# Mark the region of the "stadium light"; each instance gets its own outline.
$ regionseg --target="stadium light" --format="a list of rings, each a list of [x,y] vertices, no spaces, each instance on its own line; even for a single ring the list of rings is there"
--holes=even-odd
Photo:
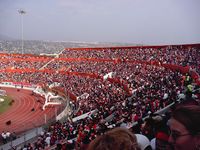
[[[22,54],[24,53],[23,46],[24,48],[24,44],[23,37],[24,39],[23,32],[23,15],[27,14],[26,13],[26,11],[25,11],[21,9],[19,10],[18,11],[21,16],[21,37],[22,43],[21,44],[22,50]]]

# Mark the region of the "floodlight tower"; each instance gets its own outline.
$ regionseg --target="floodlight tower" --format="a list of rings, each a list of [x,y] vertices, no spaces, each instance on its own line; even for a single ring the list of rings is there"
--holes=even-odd
[[[22,50],[22,54],[24,54],[24,49],[23,51],[24,43],[23,38],[24,40],[23,31],[23,15],[27,14],[25,13],[27,12],[21,9],[19,10],[18,11],[21,16],[21,37],[22,43],[21,44]]]

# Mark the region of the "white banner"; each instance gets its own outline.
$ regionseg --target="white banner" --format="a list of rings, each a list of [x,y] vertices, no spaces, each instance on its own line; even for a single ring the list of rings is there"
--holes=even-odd
[[[114,76],[114,72],[111,72],[103,76],[103,79],[106,80],[108,78],[112,78]]]

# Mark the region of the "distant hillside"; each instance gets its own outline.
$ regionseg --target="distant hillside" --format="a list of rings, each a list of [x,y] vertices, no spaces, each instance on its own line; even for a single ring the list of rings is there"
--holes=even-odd
[[[67,41],[56,41],[30,40],[24,40],[24,53],[35,54],[45,53],[47,54],[58,53],[64,49],[64,48],[81,47],[105,47],[122,46],[135,46],[140,44],[123,43],[119,43],[101,42],[85,42]],[[5,35],[2,41],[0,38],[0,45],[1,45],[0,49],[1,51],[5,51],[9,53],[21,53],[22,51],[21,44],[21,40],[6,40]]]

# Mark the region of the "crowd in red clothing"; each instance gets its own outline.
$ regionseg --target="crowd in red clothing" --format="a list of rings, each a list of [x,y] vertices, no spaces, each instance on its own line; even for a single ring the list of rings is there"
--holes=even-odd
[[[198,72],[200,64],[199,55],[199,49],[195,47],[168,46],[170,47],[152,48],[147,48],[113,49],[95,50],[65,50],[58,58],[96,58],[97,60],[106,59],[116,60],[116,62],[102,61],[64,61],[56,59],[47,64],[44,69],[51,69],[55,71],[54,73],[44,72],[24,72],[20,73],[10,72],[0,72],[0,81],[10,80],[12,81],[19,82],[24,81],[32,84],[36,84],[40,83],[49,85],[56,81],[59,82],[61,87],[78,97],[85,93],[90,95],[86,98],[78,100],[74,105],[79,105],[79,110],[70,117],[75,117],[85,113],[96,109],[95,113],[91,114],[85,119],[74,122],[68,121],[63,123],[57,122],[51,125],[47,131],[40,136],[34,146],[30,143],[28,147],[44,148],[44,146],[51,146],[59,143],[63,140],[70,140],[76,138],[76,144],[74,144],[74,140],[68,141],[67,145],[70,146],[74,145],[77,148],[83,149],[98,135],[102,134],[109,128],[113,128],[117,126],[123,126],[130,127],[133,123],[138,121],[142,118],[163,108],[169,104],[176,101],[179,93],[183,93],[185,91],[184,82],[184,75],[177,71],[172,71],[161,66],[155,66],[152,64],[134,63],[128,62],[128,60],[157,61],[161,63],[165,63],[181,65],[188,65],[195,69]],[[20,68],[40,68],[45,65],[44,61],[27,64],[26,62],[20,63],[11,61],[7,63],[2,62],[2,68],[10,64],[14,64]],[[103,76],[113,71],[113,78],[117,79],[127,85],[132,95],[125,90],[119,83],[115,83],[108,80],[103,80]],[[70,72],[80,72],[97,74],[101,78],[93,78],[79,75],[63,74],[59,73],[60,70]]]

